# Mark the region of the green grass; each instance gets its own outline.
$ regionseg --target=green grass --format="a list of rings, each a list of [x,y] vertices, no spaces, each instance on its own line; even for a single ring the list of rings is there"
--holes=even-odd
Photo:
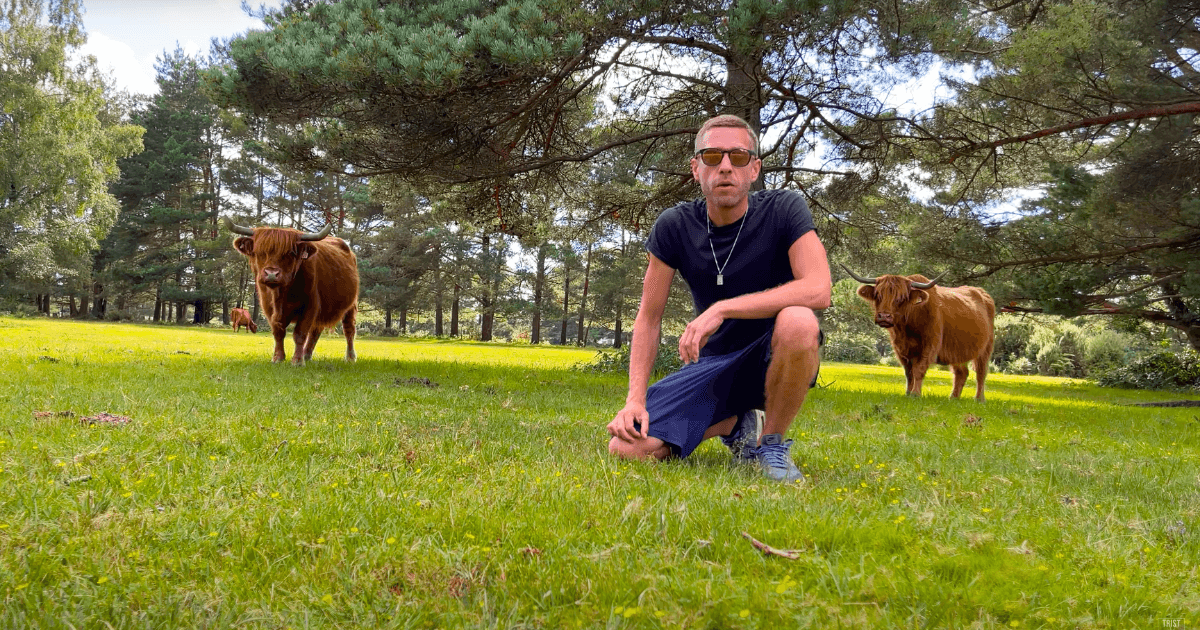
[[[662,463],[621,463],[607,456],[605,425],[624,400],[625,378],[572,371],[592,351],[491,344],[359,339],[357,365],[344,364],[341,337],[323,337],[309,366],[270,365],[271,338],[221,330],[0,318],[0,628],[358,627],[617,628],[1152,628],[1196,626],[1200,617],[1197,563],[1200,556],[1200,411],[1189,409],[1128,407],[1128,403],[1181,398],[1171,394],[1108,390],[1065,379],[992,375],[986,404],[948,400],[949,373],[930,374],[924,399],[905,398],[899,369],[829,364],[790,433],[807,483],[780,486],[730,462],[719,442],[706,443],[688,460]],[[761,554],[742,535],[742,531],[776,548],[800,550],[796,560]],[[81,425],[79,418],[104,412],[128,417],[126,426]],[[34,417],[38,411],[71,411],[75,416]]]

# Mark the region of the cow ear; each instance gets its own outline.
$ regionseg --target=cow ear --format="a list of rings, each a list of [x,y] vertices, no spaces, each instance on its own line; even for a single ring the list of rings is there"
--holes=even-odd
[[[246,256],[253,256],[253,245],[254,241],[253,238],[244,236],[234,239],[234,247],[241,253]]]
[[[316,253],[316,246],[310,242],[302,242],[297,245],[297,255],[302,260],[306,259]]]
[[[925,290],[917,289],[912,289],[910,292],[910,298],[913,304],[920,304],[925,302],[928,298],[928,294]]]
[[[872,285],[863,285],[858,288],[857,293],[861,298],[869,302],[873,302],[875,297],[875,287]]]

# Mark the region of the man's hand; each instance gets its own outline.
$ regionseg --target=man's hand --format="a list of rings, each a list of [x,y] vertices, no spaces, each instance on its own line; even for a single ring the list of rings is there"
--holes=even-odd
[[[649,416],[644,404],[626,403],[625,407],[617,413],[613,420],[606,426],[610,435],[626,442],[633,442],[637,439],[645,439],[648,434]],[[639,423],[641,428],[640,433],[634,426],[635,421]]]
[[[718,314],[717,304],[712,305],[691,322],[687,326],[679,341],[679,354],[682,361],[685,365],[698,361],[700,351],[707,342],[710,336],[718,329],[725,319],[722,315]]]

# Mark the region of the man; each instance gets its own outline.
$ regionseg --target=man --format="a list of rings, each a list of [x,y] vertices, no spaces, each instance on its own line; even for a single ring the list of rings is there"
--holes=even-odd
[[[814,229],[811,214],[799,193],[782,190],[749,192],[761,169],[756,136],[745,120],[725,114],[706,121],[697,133],[691,170],[705,197],[667,209],[656,222],[647,243],[648,259],[640,308],[634,326],[626,404],[608,425],[610,452],[625,459],[687,457],[703,440],[719,435],[737,458],[756,462],[768,477],[785,482],[804,479],[790,456],[791,440],[782,440],[817,375],[821,333],[815,311],[830,306],[831,282],[826,252]],[[677,346],[685,367],[647,388],[659,344],[663,313],[674,274],[678,269],[690,287],[698,316],[688,324]]]

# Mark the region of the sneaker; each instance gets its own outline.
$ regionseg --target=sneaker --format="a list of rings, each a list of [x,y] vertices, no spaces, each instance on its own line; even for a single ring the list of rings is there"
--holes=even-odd
[[[767,434],[762,436],[761,443],[758,447],[752,451],[752,455],[767,477],[777,481],[788,482],[800,481],[804,479],[804,475],[794,464],[790,455],[790,448],[793,442],[792,440],[783,441],[781,434]]]
[[[739,418],[730,434],[725,436],[720,436],[720,439],[730,451],[735,460],[754,460],[753,451],[757,447],[758,437],[762,431],[764,419],[764,411],[753,409],[742,414]]]

